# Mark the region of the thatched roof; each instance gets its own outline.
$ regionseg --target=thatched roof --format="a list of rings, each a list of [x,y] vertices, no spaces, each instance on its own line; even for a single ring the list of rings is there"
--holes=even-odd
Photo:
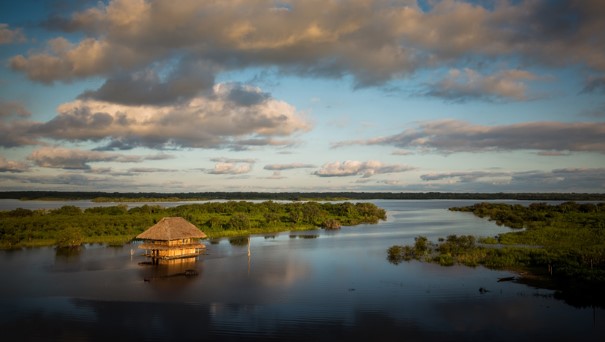
[[[190,238],[207,238],[206,234],[200,230],[195,226],[183,218],[179,217],[165,217],[142,233],[136,236],[140,239],[167,241]]]

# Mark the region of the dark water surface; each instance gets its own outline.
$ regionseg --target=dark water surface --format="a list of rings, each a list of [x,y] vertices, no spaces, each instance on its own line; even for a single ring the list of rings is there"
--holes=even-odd
[[[386,249],[393,244],[411,244],[415,236],[424,235],[434,240],[452,234],[494,235],[508,230],[466,213],[450,212],[445,208],[472,204],[468,201],[373,201],[388,211],[388,221],[375,225],[364,225],[328,232],[321,230],[251,237],[249,258],[247,241],[206,241],[207,253],[192,263],[154,266],[139,264],[146,261],[135,244],[117,248],[89,244],[78,253],[63,254],[50,247],[13,251],[0,251],[0,336],[1,341],[46,340],[76,341],[147,340],[360,340],[383,341],[422,340],[475,340],[488,341],[535,340],[567,341],[572,340],[605,341],[605,310],[597,308],[577,308],[553,297],[553,292],[510,282],[497,282],[498,278],[513,275],[509,272],[465,267],[444,267],[416,262],[393,265],[386,261]],[[198,276],[185,276],[184,270],[196,269]]]

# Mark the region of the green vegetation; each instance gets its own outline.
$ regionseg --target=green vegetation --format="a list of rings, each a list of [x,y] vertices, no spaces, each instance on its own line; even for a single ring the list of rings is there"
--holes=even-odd
[[[528,206],[488,203],[482,203],[460,208],[449,208],[453,211],[470,212],[478,216],[515,229],[515,231],[477,240],[474,236],[461,236],[451,235],[435,244],[422,237],[417,238],[415,246],[393,246],[388,249],[388,260],[396,264],[403,261],[418,260],[438,263],[445,266],[460,264],[471,266],[481,265],[494,269],[506,269],[526,272],[526,278],[538,279],[555,285],[576,297],[580,294],[592,302],[605,303],[605,297],[599,289],[605,284],[605,203],[592,204],[584,203],[566,202],[558,205],[550,205],[543,203],[535,203]]]
[[[246,236],[251,234],[270,233],[291,230],[305,230],[320,227],[333,227],[335,222],[347,226],[365,223],[376,223],[387,218],[385,211],[370,203],[328,203],[306,202],[278,203],[270,201],[255,203],[240,201],[232,201],[182,205],[171,208],[164,208],[157,205],[145,205],[129,209],[124,203],[116,206],[88,208],[84,210],[74,206],[66,206],[53,210],[38,210],[18,209],[0,212],[0,249],[47,245],[68,246],[99,242],[116,245],[125,243],[164,217],[171,216],[183,217],[204,231],[209,238]]]

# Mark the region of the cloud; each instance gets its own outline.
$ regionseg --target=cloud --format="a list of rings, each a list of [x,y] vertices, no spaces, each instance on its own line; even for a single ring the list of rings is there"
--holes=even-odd
[[[29,145],[35,145],[40,143],[38,134],[33,133],[31,132],[41,125],[40,123],[28,120],[16,120],[8,122],[4,122],[3,117],[0,115],[0,147],[4,147],[7,148],[24,146]]]
[[[265,179],[276,180],[282,179],[286,179],[288,177],[283,176],[281,173],[281,171],[274,171],[271,176],[263,178]]]
[[[601,75],[602,76],[591,77],[587,80],[584,87],[582,91],[584,93],[589,93],[598,92],[605,93],[605,76]]]
[[[20,28],[14,29],[10,29],[8,24],[4,23],[0,23],[0,45],[7,44],[16,43],[14,42],[20,43],[26,41],[26,38]]]
[[[446,173],[437,173],[422,175],[421,177],[427,184],[423,185],[419,184],[410,186],[408,190],[422,190],[426,191],[427,187],[435,191],[502,192],[597,192],[605,187],[605,168],[566,168],[547,171],[535,170],[510,172],[490,171],[465,171]]]
[[[220,162],[215,164],[214,169],[208,171],[207,173],[211,174],[220,175],[236,175],[249,173],[252,169],[253,164],[247,163],[232,163]]]
[[[226,70],[271,65],[284,72],[314,77],[336,77],[351,76],[356,87],[381,85],[390,80],[407,76],[418,70],[440,67],[446,64],[451,67],[488,59],[503,60],[509,56],[528,65],[545,64],[555,67],[566,65],[578,65],[597,71],[605,71],[603,7],[598,1],[557,1],[554,5],[547,0],[516,2],[502,1],[482,3],[448,0],[432,2],[430,7],[422,9],[415,0],[404,0],[395,4],[389,0],[358,0],[344,1],[290,0],[286,9],[275,10],[275,1],[237,1],[223,2],[115,0],[74,13],[69,17],[54,18],[54,27],[81,33],[84,38],[72,44],[61,37],[50,40],[45,50],[33,50],[26,55],[16,55],[10,61],[11,67],[26,74],[30,79],[46,83],[96,76],[109,76],[125,70],[137,70],[180,56],[215,63]],[[493,89],[497,95],[515,99],[520,95],[518,86],[506,91],[501,84]]]
[[[212,158],[209,160],[213,162],[224,163],[240,163],[253,164],[257,161],[255,159],[245,158],[231,158],[219,157],[217,158]]]
[[[406,150],[397,150],[390,153],[393,155],[403,156],[412,155],[414,154],[414,152]]]
[[[190,100],[204,91],[211,89],[214,83],[214,71],[212,65],[198,61],[182,61],[168,76],[163,79],[158,75],[158,70],[148,69],[130,74],[121,74],[115,75],[106,80],[100,88],[94,91],[87,91],[79,96],[83,99],[89,99],[126,105],[163,105]],[[255,93],[252,91],[243,91],[244,95],[248,93]]]
[[[425,181],[433,181],[448,180],[453,179],[459,182],[464,183],[475,182],[479,180],[491,179],[498,178],[505,178],[510,179],[512,173],[508,172],[480,171],[462,171],[458,172],[438,173],[424,174],[419,177]]]
[[[216,84],[208,97],[198,96],[179,104],[146,106],[124,105],[90,99],[79,99],[59,106],[57,116],[45,123],[32,124],[26,130],[30,137],[42,137],[55,140],[80,141],[92,141],[106,144],[104,149],[130,149],[136,147],[144,147],[160,149],[181,148],[226,148],[241,149],[251,146],[287,146],[293,144],[292,140],[275,139],[281,137],[286,137],[309,130],[311,126],[301,113],[287,103],[268,97],[258,88],[227,84]],[[244,92],[251,93],[250,97],[254,96],[267,97],[261,102],[244,106],[231,100],[233,88],[238,90],[236,97],[241,97]]]
[[[343,162],[334,162],[325,164],[318,170],[313,173],[314,175],[322,177],[342,177],[359,175],[363,175],[364,179],[377,174],[394,173],[406,172],[414,169],[415,168],[405,165],[387,165],[377,161],[369,161],[365,162],[348,160]]]
[[[490,126],[474,125],[463,121],[453,120],[439,120],[421,124],[418,128],[407,129],[401,133],[395,135],[364,140],[343,141],[335,143],[332,147],[340,147],[352,145],[386,145],[401,148],[415,148],[442,153],[471,152],[502,151],[523,150],[588,152],[605,153],[605,123],[589,122],[566,123],[562,122],[533,122],[496,126]]]
[[[288,164],[269,164],[264,166],[264,169],[267,170],[280,171],[293,169],[308,168],[315,168],[316,166],[311,164],[297,163],[292,163]]]
[[[31,161],[36,165],[41,167],[52,168],[88,170],[90,170],[89,163],[100,162],[140,162],[146,159],[140,156],[130,156],[114,153],[95,151],[91,151],[76,149],[71,149],[59,147],[43,147],[32,152],[27,159]]]
[[[31,112],[21,103],[14,101],[8,101],[0,100],[0,119],[11,118],[11,117],[24,118],[31,116]]]
[[[476,99],[490,101],[524,101],[532,98],[527,93],[527,87],[523,81],[536,79],[536,76],[529,72],[521,70],[504,70],[491,75],[483,75],[476,71],[468,68],[462,70],[456,69],[451,69],[446,77],[439,81],[430,85],[428,90],[423,95],[443,98],[447,100],[464,102],[464,101]]]
[[[138,168],[130,168],[126,171],[129,173],[151,173],[170,172],[175,172],[179,171],[175,169],[155,168],[144,167],[140,167]]]
[[[12,173],[19,173],[30,170],[29,169],[29,165],[25,163],[21,162],[8,160],[2,156],[0,156],[0,173],[5,173],[9,172]]]
[[[217,158],[212,158],[209,160],[216,163],[213,169],[205,170],[208,174],[221,175],[242,175],[251,172],[253,167],[256,162],[256,159],[232,158],[219,157]]]

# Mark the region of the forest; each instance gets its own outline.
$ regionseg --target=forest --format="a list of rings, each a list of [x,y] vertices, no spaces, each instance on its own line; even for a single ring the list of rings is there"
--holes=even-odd
[[[350,226],[365,223],[373,224],[386,219],[386,211],[370,203],[359,203],[353,204],[348,202],[332,203],[304,202],[278,203],[271,201],[256,203],[241,201],[230,201],[181,205],[176,207],[166,208],[156,205],[146,205],[130,208],[123,204],[114,206],[88,208],[84,210],[75,206],[65,206],[52,210],[40,210],[18,209],[0,212],[0,248],[5,249],[46,245],[69,246],[84,243],[96,243],[121,244],[126,243],[164,217],[173,216],[183,217],[205,232],[211,238],[241,236],[260,233],[270,233],[291,230],[303,230],[319,228],[335,229],[341,226]]]
[[[528,206],[491,203],[479,203],[469,207],[450,208],[451,211],[468,212],[514,230],[494,237],[457,236],[451,235],[440,239],[435,243],[422,236],[416,237],[414,245],[394,245],[387,250],[389,262],[396,264],[404,261],[417,260],[437,263],[446,266],[460,264],[473,267],[480,265],[494,269],[506,269],[521,272],[528,279],[547,281],[564,288],[569,292],[597,298],[599,302],[605,304],[605,297],[600,290],[605,283],[605,203],[586,203],[567,202],[556,205],[551,205],[544,203],[534,203]]]

